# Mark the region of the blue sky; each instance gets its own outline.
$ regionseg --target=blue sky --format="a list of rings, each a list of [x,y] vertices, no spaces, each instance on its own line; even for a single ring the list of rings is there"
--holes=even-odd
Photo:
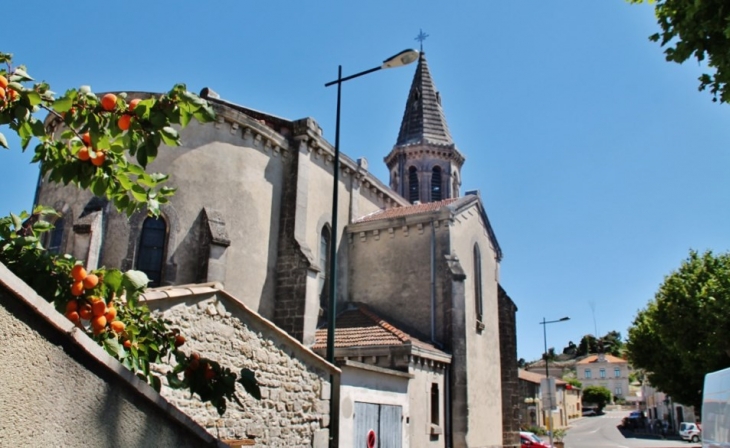
[[[724,252],[730,248],[729,107],[712,103],[709,94],[696,91],[701,67],[695,62],[679,65],[665,61],[660,47],[646,38],[658,29],[650,6],[632,6],[622,1],[501,2],[493,1],[438,2],[421,0],[352,2],[130,1],[114,4],[92,1],[51,2],[28,0],[7,9],[0,33],[1,51],[12,53],[37,79],[48,81],[56,92],[88,83],[94,90],[163,91],[181,81],[193,92],[209,86],[227,100],[292,120],[309,116],[318,121],[330,141],[334,140],[335,90],[322,85],[336,77],[339,63],[346,75],[378,65],[384,58],[418,44],[414,39],[421,29],[430,36],[423,44],[455,143],[467,158],[463,171],[463,190],[479,189],[504,254],[500,281],[518,306],[518,357],[537,359],[543,350],[542,320],[571,316],[570,321],[548,326],[548,346],[562,347],[588,333],[619,330],[624,336],[637,310],[646,305],[667,273],[676,268],[692,249]],[[341,149],[351,157],[366,157],[374,174],[388,181],[382,159],[394,145],[415,66],[378,72],[343,85]],[[0,151],[0,214],[31,208],[38,169],[12,138],[13,151]]]

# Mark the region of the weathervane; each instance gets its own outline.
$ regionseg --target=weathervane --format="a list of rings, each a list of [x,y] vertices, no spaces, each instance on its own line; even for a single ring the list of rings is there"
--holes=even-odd
[[[413,40],[416,40],[420,42],[420,52],[423,52],[423,42],[429,35],[423,32],[422,29],[419,29],[419,35]]]

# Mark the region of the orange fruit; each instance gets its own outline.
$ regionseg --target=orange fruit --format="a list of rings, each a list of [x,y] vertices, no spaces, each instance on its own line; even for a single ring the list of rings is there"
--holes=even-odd
[[[93,317],[91,305],[87,304],[83,304],[85,305],[82,305],[78,312],[79,315],[82,319],[87,320],[91,319]]]
[[[70,321],[74,323],[78,323],[80,321],[80,317],[78,312],[76,311],[66,311],[65,315]]]
[[[91,145],[91,138],[89,133],[87,132],[82,135],[82,140],[87,146]]]
[[[129,111],[133,111],[141,100],[139,99],[133,99],[129,104]]]
[[[214,378],[216,375],[215,371],[212,369],[210,365],[208,365],[207,368],[204,373],[204,376],[206,380],[210,380]]]
[[[88,274],[83,280],[83,284],[86,290],[87,289],[92,289],[98,285],[99,281],[99,279],[97,275],[93,274]]]
[[[92,164],[98,167],[103,165],[103,164],[105,160],[105,153],[102,151],[97,151],[95,154],[95,158],[91,159]]]
[[[174,341],[175,347],[179,347],[183,345],[185,343],[185,339],[184,336],[180,335],[177,335],[175,338],[175,343]]]
[[[77,154],[78,159],[82,161],[88,161],[90,158],[88,147],[82,147]]]
[[[107,310],[106,305],[103,300],[99,300],[92,303],[92,313],[94,317],[105,316]]]
[[[0,88],[4,89],[7,87],[8,83],[8,81],[6,77],[2,75],[0,75]]]
[[[124,340],[123,343],[123,347],[126,348],[130,348],[131,346],[132,345],[130,340]],[[112,327],[113,329],[113,326]]]
[[[67,303],[65,309],[66,312],[77,311],[78,309],[78,301],[76,300],[72,300],[68,302]]]
[[[0,100],[4,100],[6,96],[6,93],[5,89],[1,88],[0,89]]]
[[[110,93],[107,93],[102,97],[101,102],[102,108],[107,111],[111,111],[115,110],[116,106],[117,99],[116,95]]]
[[[87,276],[87,272],[82,265],[78,264],[73,267],[71,271],[71,275],[75,282],[76,281],[83,281]]]
[[[133,118],[129,115],[125,114],[119,118],[118,122],[118,126],[121,130],[125,131],[128,130],[131,124],[131,118]]]
[[[74,282],[71,288],[71,294],[74,296],[79,296],[83,294],[84,290],[84,286],[82,281],[76,281],[78,282]]]
[[[6,91],[7,96],[9,101],[11,101],[11,102],[16,100],[18,94],[15,90],[11,88],[7,88]]]
[[[105,318],[106,316],[108,322],[113,322],[116,317],[117,313],[116,309],[110,304],[107,308],[105,315]]]
[[[106,327],[107,322],[105,317],[102,315],[98,316],[96,316],[91,319],[91,323],[92,329],[96,330],[98,328],[102,328]]]
[[[114,332],[119,334],[123,332],[126,326],[122,321],[117,320],[110,323],[111,328]],[[105,321],[106,323],[106,318]]]

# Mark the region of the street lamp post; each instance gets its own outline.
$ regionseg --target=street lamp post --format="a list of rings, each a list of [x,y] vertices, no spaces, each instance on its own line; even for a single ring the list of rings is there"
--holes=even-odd
[[[416,50],[407,49],[385,60],[382,65],[342,78],[342,65],[338,65],[338,78],[325,84],[325,88],[337,84],[336,124],[333,169],[332,216],[329,261],[329,273],[327,321],[328,325],[326,349],[326,360],[334,365],[335,326],[336,312],[336,276],[337,254],[336,250],[338,219],[339,162],[340,156],[340,121],[341,99],[341,87],[343,82],[383,69],[399,67],[410,64],[418,59],[420,53]],[[332,425],[335,421],[334,408],[335,388],[333,384],[331,388],[330,413],[330,421]],[[332,431],[330,431],[330,441],[333,442]]]
[[[549,387],[550,382],[549,378],[548,359],[546,328],[548,324],[566,321],[570,319],[569,317],[564,317],[558,320],[546,321],[545,317],[541,323],[539,324],[543,325],[544,335],[544,344],[545,370],[546,382]],[[553,400],[553,395],[550,391],[546,391],[549,398],[548,406],[547,410],[549,414],[549,436],[550,446],[554,445],[553,444],[553,416],[552,414],[554,405]]]
[[[334,363],[334,345],[336,296],[335,292],[336,282],[336,254],[339,177],[339,164],[340,152],[339,148],[340,132],[341,86],[343,82],[383,69],[404,66],[417,60],[419,56],[418,50],[407,49],[385,60],[382,65],[342,78],[342,65],[338,66],[338,76],[337,80],[326,83],[325,88],[337,84],[336,130],[335,134],[333,186],[332,199],[332,228],[330,244],[329,265],[328,305],[327,316],[328,325],[326,359],[329,363]]]

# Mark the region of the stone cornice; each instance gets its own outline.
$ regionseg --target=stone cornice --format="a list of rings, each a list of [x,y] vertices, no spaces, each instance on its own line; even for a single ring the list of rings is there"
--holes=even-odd
[[[390,169],[397,163],[397,155],[402,154],[410,156],[424,154],[438,157],[443,159],[452,161],[460,168],[462,167],[466,157],[457,149],[455,145],[450,145],[423,143],[412,144],[395,146],[391,151],[383,160]]]

